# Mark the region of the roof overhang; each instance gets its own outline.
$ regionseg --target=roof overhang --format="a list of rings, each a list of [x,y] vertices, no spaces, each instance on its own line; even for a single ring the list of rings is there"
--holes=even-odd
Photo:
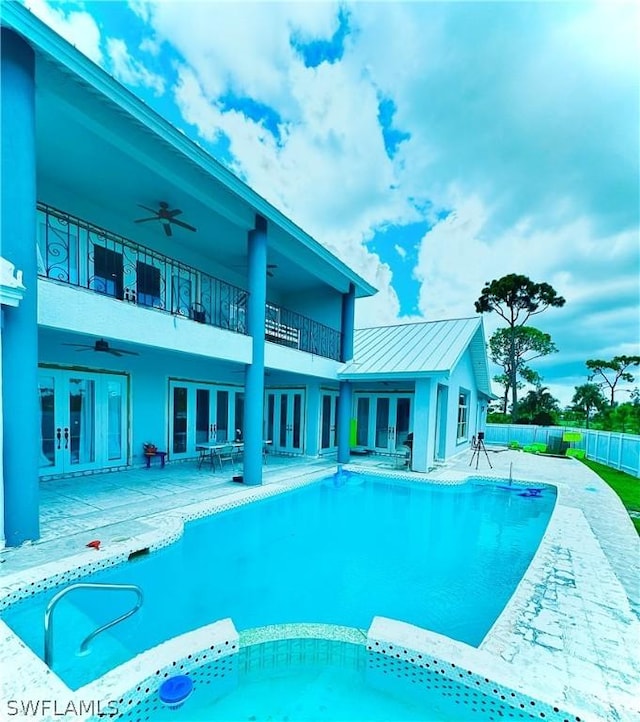
[[[195,254],[205,254],[231,267],[246,256],[247,232],[255,227],[257,215],[267,219],[269,261],[278,264],[280,279],[273,279],[284,291],[297,292],[331,287],[344,294],[353,286],[357,298],[375,294],[375,288],[206,152],[17,2],[0,3],[0,22],[23,37],[36,52],[37,112],[43,122],[37,123],[39,190],[50,188],[52,197],[38,198],[59,208],[66,195],[58,169],[65,168],[64,179],[74,178],[74,187],[67,189],[67,196],[86,194],[86,205],[99,211],[106,193],[114,215],[119,215],[122,225],[111,230],[144,243],[147,228],[132,225],[138,203],[149,204],[165,199],[184,210],[184,218],[207,233],[181,236]],[[62,209],[80,215],[78,208]]]

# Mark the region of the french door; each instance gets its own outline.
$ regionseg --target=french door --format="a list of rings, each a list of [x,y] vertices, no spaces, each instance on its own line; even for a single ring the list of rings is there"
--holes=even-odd
[[[326,391],[321,393],[321,412],[320,435],[320,453],[334,452],[337,448],[337,420],[338,414],[337,410],[339,393],[337,391],[333,392]]]
[[[393,394],[357,394],[355,398],[355,415],[357,420],[356,441],[357,446],[364,447],[380,451],[391,451],[404,442],[411,430],[412,410],[412,397],[407,395]]]
[[[188,382],[170,381],[170,456],[175,459],[191,457],[196,455],[196,447],[200,444],[218,442],[233,441],[236,435],[236,429],[241,428],[242,420],[238,407],[238,403],[242,397],[234,388]]]
[[[119,374],[98,374],[41,368],[39,374],[39,393],[41,417],[40,460],[40,474],[45,475],[104,468],[125,464],[127,460],[127,413],[128,393],[127,376]]]
[[[304,390],[278,390],[276,391],[267,391],[267,395],[265,427],[265,440],[273,442],[271,447],[275,452],[293,453],[298,454],[303,452],[304,442]]]

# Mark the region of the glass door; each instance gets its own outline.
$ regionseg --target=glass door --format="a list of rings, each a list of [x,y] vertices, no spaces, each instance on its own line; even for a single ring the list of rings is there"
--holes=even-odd
[[[357,420],[356,439],[357,446],[378,451],[393,451],[406,440],[411,431],[412,415],[412,396],[394,394],[369,394],[355,396],[355,415]]]
[[[39,376],[39,392],[41,417],[40,460],[40,472],[45,475],[103,468],[127,463],[126,425],[127,381],[124,375],[98,374],[42,369]]]
[[[56,405],[56,391],[61,384],[55,372],[41,373],[39,377],[40,425],[40,474],[54,474],[63,472],[63,456],[61,452],[63,426],[60,417],[63,411],[57,412]],[[60,397],[57,404],[61,406]]]
[[[403,444],[411,430],[411,397],[397,396],[392,402],[392,406],[395,405],[394,424],[394,432],[393,449]]]
[[[332,452],[337,449],[337,423],[338,392],[323,392],[321,396],[321,414],[320,437],[320,453]]]
[[[392,431],[390,415],[390,408],[391,402],[389,397],[382,396],[375,399],[376,406],[375,423],[375,437],[374,445],[377,450],[386,450],[390,448],[391,443]]]
[[[172,458],[187,458],[196,456],[198,444],[233,441],[236,434],[236,421],[242,423],[242,419],[235,418],[238,414],[238,399],[233,397],[242,395],[234,389],[190,382],[170,381],[170,452]]]
[[[266,408],[267,412],[267,417],[265,421],[265,440],[271,441],[273,450],[278,452],[299,454],[303,452],[303,409],[304,391],[282,390],[284,391],[268,391]]]
[[[369,447],[369,425],[371,401],[369,396],[356,397],[356,445],[359,447]]]

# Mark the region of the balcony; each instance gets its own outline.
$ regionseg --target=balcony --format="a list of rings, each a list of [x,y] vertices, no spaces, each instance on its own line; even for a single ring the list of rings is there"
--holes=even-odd
[[[41,277],[83,288],[129,303],[247,335],[246,321],[249,292],[81,219],[38,202],[37,211],[38,235],[38,272]],[[267,302],[265,340],[336,360],[340,359],[341,332],[294,312]]]
[[[277,344],[301,350],[335,360],[340,360],[341,344],[341,333],[316,321],[297,313],[275,305],[267,303],[266,307],[265,330],[265,339]]]

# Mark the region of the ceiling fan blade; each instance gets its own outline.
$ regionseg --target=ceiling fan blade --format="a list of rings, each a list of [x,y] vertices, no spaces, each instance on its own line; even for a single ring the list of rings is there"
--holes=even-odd
[[[171,219],[171,223],[179,226],[194,232],[198,229],[182,221],[175,219]]]
[[[149,207],[145,205],[141,204],[136,204],[140,207],[148,211],[157,215],[157,210]]]
[[[106,352],[112,355],[119,357],[122,355],[120,352],[114,349],[107,349]]]
[[[180,215],[184,212],[180,209],[173,209],[175,210],[168,211],[164,214],[166,218],[172,219],[179,215]]]
[[[95,350],[93,346],[86,346],[88,347],[80,348],[75,348],[76,352],[84,352],[86,351]]]
[[[155,220],[159,220],[157,216],[153,217],[140,219],[138,219],[133,222],[137,223],[141,223]]]
[[[91,345],[80,344],[74,343],[62,343],[61,345],[71,346],[79,349],[80,348],[84,348],[82,347],[89,349],[94,347]]]
[[[111,349],[111,351],[114,351],[118,353],[118,355],[139,355],[139,353],[122,349]]]
[[[169,223],[163,223],[164,230],[166,235],[170,237],[171,235],[172,237],[172,232],[171,227]]]

